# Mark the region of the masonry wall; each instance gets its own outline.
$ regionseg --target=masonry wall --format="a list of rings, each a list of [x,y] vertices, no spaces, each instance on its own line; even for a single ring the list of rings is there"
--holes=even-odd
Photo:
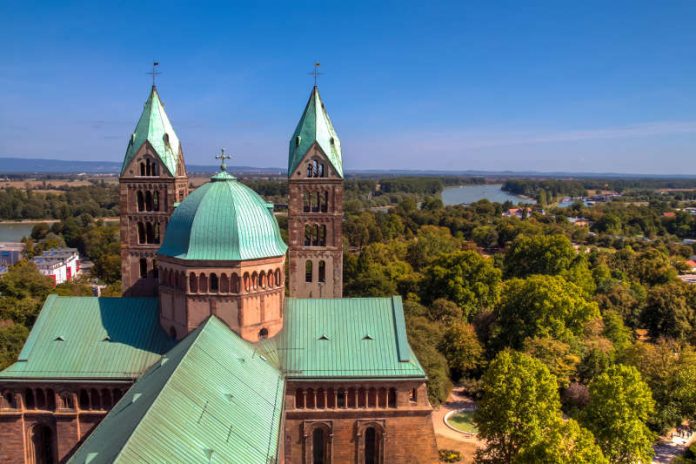
[[[87,381],[82,384],[76,384],[37,382],[33,383],[5,382],[0,386],[0,462],[4,464],[31,464],[49,462],[62,462],[75,450],[77,446],[103,418],[130,386],[131,382],[101,383],[91,383]]]
[[[326,438],[325,463],[330,464],[354,463],[361,464],[365,462],[367,428],[371,428],[376,432],[378,444],[376,462],[380,464],[398,463],[403,464],[437,463],[437,450],[431,416],[432,410],[427,399],[427,391],[423,382],[404,381],[394,382],[306,382],[289,381],[285,401],[286,406],[283,443],[283,455],[285,464],[313,464],[314,429],[321,428]],[[356,396],[352,403],[345,402],[343,408],[335,402],[319,400],[318,391],[328,400],[327,392],[351,392]],[[395,399],[380,397],[379,391],[389,392],[392,388],[396,395]],[[308,399],[309,391],[314,400]]]

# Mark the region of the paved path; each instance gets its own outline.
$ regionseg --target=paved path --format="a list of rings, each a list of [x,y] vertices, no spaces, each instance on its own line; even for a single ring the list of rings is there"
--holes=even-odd
[[[687,447],[693,442],[696,437],[696,433],[692,433],[688,438],[675,437],[671,439],[661,439],[659,443],[655,445],[654,449],[655,451],[655,456],[652,463],[663,464],[669,463],[676,457],[682,455]]]
[[[472,408],[476,405],[472,400],[464,395],[462,387],[455,387],[450,393],[447,402],[443,403],[440,407],[432,413],[433,424],[436,435],[440,435],[452,440],[469,443],[479,443],[479,441],[475,436],[471,437],[451,429],[445,424],[444,419],[445,415],[451,411],[467,408]]]

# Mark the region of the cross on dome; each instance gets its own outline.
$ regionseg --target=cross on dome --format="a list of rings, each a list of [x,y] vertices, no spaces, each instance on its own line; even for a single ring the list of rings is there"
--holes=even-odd
[[[216,159],[220,159],[221,161],[220,169],[224,172],[226,171],[226,165],[225,160],[231,158],[231,156],[225,154],[225,150],[226,149],[222,148],[220,154],[215,156]]]

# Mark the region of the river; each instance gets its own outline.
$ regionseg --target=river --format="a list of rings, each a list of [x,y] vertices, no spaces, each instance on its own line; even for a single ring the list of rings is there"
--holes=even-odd
[[[501,190],[502,184],[478,184],[476,185],[468,185],[449,187],[445,188],[442,193],[442,200],[445,205],[469,204],[482,199],[487,199],[492,202],[503,203],[508,200],[514,204],[525,203],[537,203],[533,199],[517,196]]]
[[[22,237],[30,235],[33,227],[37,224],[41,223],[43,221],[38,221],[36,222],[8,223],[0,223],[0,242],[19,242]]]

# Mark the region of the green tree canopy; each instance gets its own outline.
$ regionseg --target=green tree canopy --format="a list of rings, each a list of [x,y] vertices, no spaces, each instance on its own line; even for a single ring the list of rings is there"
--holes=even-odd
[[[604,373],[596,377],[590,384],[590,401],[581,416],[583,425],[592,431],[605,456],[614,464],[651,463],[653,455],[653,445],[656,435],[647,428],[646,423],[654,410],[654,402],[649,386],[642,380],[637,368],[619,364],[611,367]]]
[[[461,251],[438,257],[423,271],[424,277],[421,287],[421,296],[423,301],[427,303],[432,302],[440,298],[445,298],[455,303],[463,309],[465,316],[474,315],[483,309],[490,308],[499,300],[501,273],[491,262],[474,251]]]
[[[477,455],[477,462],[508,463],[517,462],[516,458],[534,446],[543,441],[549,430],[556,427],[560,409],[560,402],[556,380],[542,362],[528,355],[513,351],[506,350],[499,353],[489,366],[482,379],[482,397],[474,416],[479,431],[479,435],[485,442],[485,446]]]
[[[478,339],[475,331],[472,325],[461,321],[452,320],[448,325],[444,333],[443,339],[440,345],[440,349],[446,358],[455,379],[472,374],[480,365],[483,359],[483,349]]]
[[[536,274],[558,275],[570,269],[576,259],[576,252],[568,238],[564,235],[546,235],[541,234],[532,236],[524,235],[518,236],[511,244],[505,256],[504,264],[506,277],[525,277]]]
[[[520,348],[527,337],[551,337],[566,343],[570,343],[581,334],[589,322],[600,317],[596,303],[586,300],[582,295],[582,291],[575,285],[558,276],[534,275],[525,279],[513,279],[504,283],[500,304],[496,308],[496,337],[498,345],[504,347]]]

